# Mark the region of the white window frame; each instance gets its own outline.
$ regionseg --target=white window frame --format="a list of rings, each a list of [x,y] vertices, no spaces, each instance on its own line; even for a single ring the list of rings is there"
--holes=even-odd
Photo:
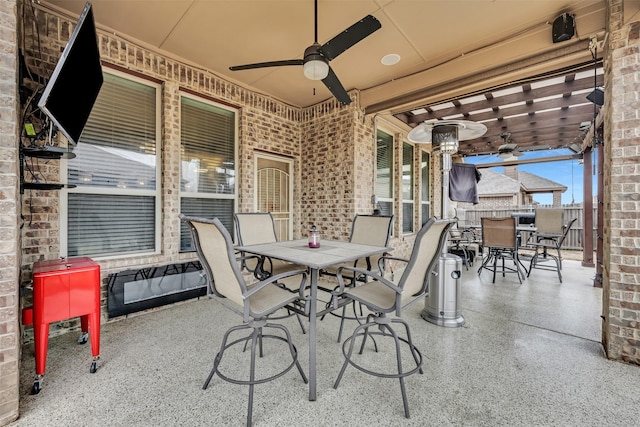
[[[416,187],[415,182],[415,146],[407,141],[403,141],[399,144],[401,148],[402,157],[401,161],[402,169],[400,176],[402,181],[399,190],[399,196],[401,200],[402,208],[402,222],[401,226],[402,234],[406,235],[415,233],[415,196],[414,192]],[[404,215],[404,209],[405,205],[411,205],[410,230],[405,230],[404,227],[405,220]],[[408,192],[410,199],[406,199],[404,190],[405,184],[404,180],[407,176],[410,180]],[[410,162],[406,165],[404,155],[405,151],[405,147],[410,150],[411,155]],[[405,175],[405,167],[409,167],[409,173]]]
[[[432,158],[431,153],[425,150],[419,150],[420,156],[420,196],[421,214],[420,212],[421,223],[424,224],[425,220],[424,212],[426,207],[429,213],[426,218],[427,220],[431,215],[431,184],[432,180],[431,173],[431,160]],[[426,189],[424,188],[425,174],[426,172]],[[424,158],[426,155],[426,166],[424,166],[425,163]],[[422,196],[426,194],[426,199]]]
[[[376,143],[375,166],[375,187],[378,188],[378,169],[377,165],[378,161],[378,133],[382,132],[391,138],[391,148],[390,146],[391,158],[389,161],[390,167],[389,176],[391,197],[384,197],[376,193],[376,196],[379,203],[381,202],[390,203],[391,205],[390,213],[395,215],[395,209],[394,196],[397,190],[396,186],[395,171],[395,140],[394,133],[379,126],[376,130]]]
[[[156,127],[155,132],[156,166],[156,188],[151,190],[128,188],[104,188],[88,186],[84,187],[80,185],[74,188],[66,188],[61,189],[60,226],[61,236],[66,236],[60,239],[60,256],[68,256],[68,202],[69,194],[85,194],[129,196],[151,196],[155,198],[155,237],[155,247],[153,251],[147,251],[92,255],[92,258],[105,260],[117,258],[136,257],[143,255],[159,254],[161,249],[162,223],[161,219],[162,211],[162,199],[161,194],[162,186],[161,179],[162,175],[161,126],[161,85],[157,83],[111,69],[103,68],[103,73],[113,75],[155,88],[156,93],[155,110],[155,119]],[[68,167],[68,161],[62,158],[60,165],[61,182],[67,183]]]
[[[182,206],[182,198],[219,200],[233,200],[233,210],[230,215],[233,217],[233,213],[238,211],[238,192],[240,175],[239,160],[239,141],[239,120],[240,110],[236,108],[184,91],[180,91],[179,95],[180,99],[179,103],[180,107],[180,116],[182,116],[182,98],[188,98],[201,103],[211,105],[234,113],[234,170],[236,176],[234,180],[233,190],[233,194],[182,191],[180,187],[180,206]],[[182,176],[182,158],[180,158],[180,165],[179,176]],[[228,231],[233,237],[233,226]],[[181,147],[180,151],[182,152],[182,140],[180,143]],[[185,252],[181,247],[180,252]],[[180,241],[183,236],[179,236]]]

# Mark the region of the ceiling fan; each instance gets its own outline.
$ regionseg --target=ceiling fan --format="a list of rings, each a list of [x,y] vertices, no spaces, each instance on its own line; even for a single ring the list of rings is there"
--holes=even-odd
[[[513,157],[519,157],[523,155],[523,152],[519,150],[518,145],[514,143],[509,142],[511,133],[503,133],[499,135],[503,139],[503,143],[498,149],[498,155],[500,158],[507,159]]]
[[[341,104],[346,105],[350,104],[351,100],[338,78],[329,65],[330,61],[377,30],[381,28],[380,22],[373,15],[368,15],[322,45],[318,44],[318,1],[314,0],[314,19],[314,43],[305,49],[303,59],[296,59],[256,63],[229,67],[233,71],[279,66],[302,65],[304,74],[310,80],[321,80]]]

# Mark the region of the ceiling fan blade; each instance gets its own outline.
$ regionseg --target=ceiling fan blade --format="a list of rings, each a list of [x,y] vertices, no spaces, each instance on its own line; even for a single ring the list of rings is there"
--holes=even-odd
[[[502,145],[498,148],[499,150],[500,151],[512,151],[516,149],[517,149],[517,144],[513,143],[507,143]]]
[[[526,152],[533,151],[544,150],[548,150],[551,148],[550,146],[545,144],[546,145],[535,145],[529,146],[523,149],[523,151],[528,151]]]
[[[320,50],[325,57],[330,61],[374,32],[381,28],[381,25],[377,18],[371,15],[367,15],[366,17],[351,26],[321,46]]]
[[[329,72],[326,78],[322,80],[325,85],[331,92],[338,101],[343,105],[347,105],[351,103],[351,99],[336,75],[329,66]]]
[[[281,66],[303,65],[303,59],[294,59],[292,60],[287,60],[277,61],[265,62],[235,66],[228,67],[231,71],[235,71],[251,69]]]

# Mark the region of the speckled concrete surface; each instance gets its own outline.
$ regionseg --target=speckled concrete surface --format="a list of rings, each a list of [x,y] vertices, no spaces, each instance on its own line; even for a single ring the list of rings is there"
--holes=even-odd
[[[354,369],[348,369],[337,391],[332,387],[343,360],[341,345],[336,342],[338,321],[330,315],[318,324],[318,399],[314,403],[307,400],[308,389],[295,370],[272,382],[255,386],[254,426],[365,426],[407,425],[424,426],[495,425],[575,426],[636,425],[638,421],[640,368],[605,359],[600,341],[602,291],[593,287],[593,268],[582,268],[578,261],[565,261],[563,284],[558,284],[556,273],[537,270],[521,285],[513,275],[492,283],[489,271],[478,276],[475,269],[463,271],[461,311],[466,321],[462,328],[443,328],[420,319],[423,304],[415,304],[403,316],[411,325],[413,338],[425,357],[424,375],[413,375],[406,380],[411,419],[404,418],[398,381],[368,376]],[[46,374],[40,395],[29,395],[34,375],[33,345],[25,346],[22,359],[20,418],[11,426],[201,426],[242,425],[246,424],[247,387],[229,384],[215,377],[207,391],[201,389],[224,331],[240,319],[213,300],[204,299],[103,325],[99,369],[90,375],[91,347],[76,345],[77,333],[50,339]],[[294,317],[284,321],[291,332],[305,370],[308,366],[308,335],[303,335]],[[286,350],[267,346],[264,363],[282,363]],[[227,365],[230,373],[236,371],[242,355],[231,356]],[[381,356],[369,351],[367,357]]]

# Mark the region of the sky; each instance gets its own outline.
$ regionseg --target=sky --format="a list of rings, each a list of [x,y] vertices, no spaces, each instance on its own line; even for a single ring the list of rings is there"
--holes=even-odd
[[[562,195],[562,204],[583,203],[583,166],[578,159],[569,160],[553,162],[547,162],[528,164],[522,164],[518,166],[518,170],[525,171],[553,181],[566,186],[567,190]],[[556,150],[543,150],[523,153],[517,160],[541,158],[560,155],[575,154],[567,149],[558,149]],[[496,155],[489,155],[487,156],[469,156],[465,158],[465,162],[476,164],[500,162],[502,159]],[[552,204],[552,193],[545,194],[535,194],[533,197],[536,202],[543,204]],[[593,181],[592,188],[595,196],[597,189],[596,174],[591,174]],[[500,173],[504,172],[502,167],[491,168]]]

